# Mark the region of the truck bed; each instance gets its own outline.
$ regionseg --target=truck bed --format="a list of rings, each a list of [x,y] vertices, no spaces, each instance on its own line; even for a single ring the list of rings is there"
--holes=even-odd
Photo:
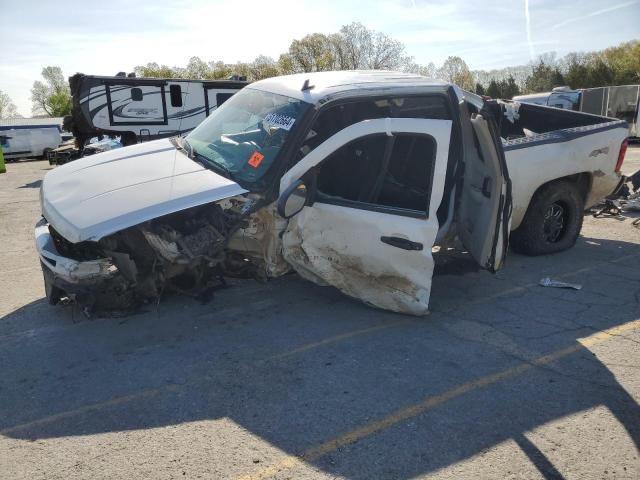
[[[585,196],[585,206],[589,207],[613,192],[620,180],[620,174],[615,170],[621,145],[628,135],[628,125],[625,121],[583,113],[535,105],[512,102],[494,104],[501,107],[499,127],[513,188],[513,204],[512,229],[518,228],[533,195],[540,186],[559,178],[584,175],[589,188]]]

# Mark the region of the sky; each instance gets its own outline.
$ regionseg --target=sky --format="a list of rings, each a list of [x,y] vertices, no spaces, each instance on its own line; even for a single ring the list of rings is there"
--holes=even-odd
[[[11,97],[22,115],[31,116],[30,88],[44,66],[59,65],[67,77],[77,72],[98,75],[114,75],[120,71],[131,72],[135,66],[152,62],[183,67],[191,56],[228,63],[252,60],[261,54],[276,58],[286,51],[292,40],[314,32],[333,33],[343,25],[357,21],[403,42],[414,61],[423,65],[433,61],[438,67],[448,55],[460,55],[472,69],[490,69],[527,63],[541,53],[556,51],[560,56],[571,51],[594,51],[634,39],[640,39],[640,0],[415,0],[193,0],[113,0],[92,6],[87,0],[0,0],[0,89]]]

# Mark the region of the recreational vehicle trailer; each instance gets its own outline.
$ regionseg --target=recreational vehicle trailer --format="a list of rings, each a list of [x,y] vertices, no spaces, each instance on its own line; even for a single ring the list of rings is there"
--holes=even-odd
[[[640,121],[639,117],[640,103],[640,85],[624,85],[622,86],[616,86],[592,88],[582,90],[580,110],[584,112],[624,120],[629,124],[630,137],[640,138]]]
[[[512,99],[515,101],[548,106],[579,111],[596,115],[625,120],[629,126],[629,137],[640,138],[640,124],[639,113],[640,107],[640,85],[625,85],[621,86],[610,86],[576,90],[572,90],[568,87],[555,87],[552,92],[548,92],[517,96]]]
[[[515,101],[552,107],[579,111],[580,103],[581,90],[573,90],[566,86],[554,88],[551,92],[547,92],[516,96],[512,99]]]
[[[79,73],[69,78],[73,102],[72,114],[65,118],[65,127],[74,133],[81,148],[88,138],[101,134],[121,136],[123,145],[128,145],[143,141],[178,135],[192,130],[214,110],[235,93],[246,85],[247,81],[237,80],[201,80],[142,78],[120,75],[114,77],[85,75]]]
[[[61,126],[62,118],[12,118],[0,120],[0,142],[6,160],[34,157],[46,158],[48,153],[59,146],[62,142],[61,131]]]

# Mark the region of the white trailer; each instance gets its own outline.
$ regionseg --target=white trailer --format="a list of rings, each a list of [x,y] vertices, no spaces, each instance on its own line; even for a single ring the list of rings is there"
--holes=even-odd
[[[111,77],[76,74],[69,79],[73,100],[72,116],[65,118],[65,128],[73,131],[81,146],[90,137],[103,134],[121,136],[124,146],[143,141],[179,135],[192,130],[214,110],[248,83],[241,80],[200,80],[141,78],[118,76]]]
[[[48,119],[10,119],[0,121],[0,141],[5,159],[9,160],[14,159],[34,157],[46,158],[48,153],[59,146],[62,142],[61,131],[61,124],[54,118]]]
[[[615,118],[626,121],[629,126],[629,137],[640,137],[640,85],[621,85],[572,90],[568,87],[557,87],[551,92],[538,93],[526,95],[514,96],[513,101],[547,106],[578,111],[606,117]]]

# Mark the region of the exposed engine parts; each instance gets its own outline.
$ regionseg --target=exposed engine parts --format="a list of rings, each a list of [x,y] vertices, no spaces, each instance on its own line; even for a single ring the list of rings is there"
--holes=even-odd
[[[117,274],[96,283],[94,288],[82,292],[69,288],[67,294],[89,311],[124,311],[160,298],[165,291],[171,290],[197,298],[207,299],[213,290],[225,285],[224,276],[225,253],[231,236],[246,223],[246,219],[256,210],[257,202],[245,197],[236,197],[217,204],[207,204],[158,218],[116,233],[95,242],[70,243],[51,228],[56,247],[68,257],[78,260],[110,259],[117,269]],[[235,269],[231,275],[238,275]]]

